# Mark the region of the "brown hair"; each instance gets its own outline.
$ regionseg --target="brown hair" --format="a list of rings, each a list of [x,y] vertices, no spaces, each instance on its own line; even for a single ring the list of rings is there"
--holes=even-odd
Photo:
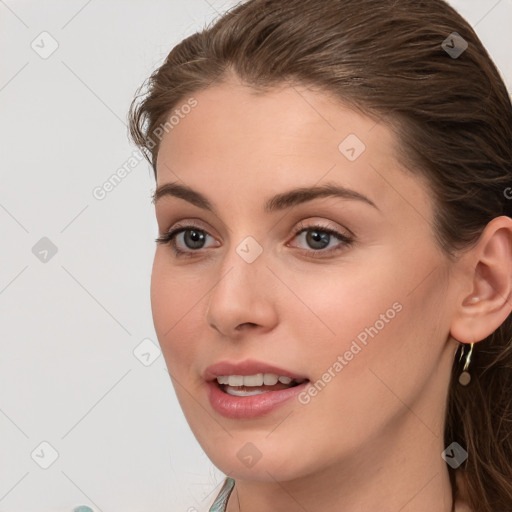
[[[492,60],[472,28],[457,12],[442,0],[250,0],[236,6],[202,31],[188,37],[171,50],[165,61],[138,90],[129,111],[130,135],[153,167],[155,175],[159,142],[154,136],[174,108],[194,93],[221,82],[233,72],[245,83],[263,91],[275,86],[290,84],[306,85],[332,95],[347,105],[387,124],[396,133],[402,163],[425,180],[431,188],[435,209],[434,233],[440,246],[450,258],[475,243],[488,222],[500,215],[512,216],[512,201],[507,199],[505,191],[512,183],[512,108],[508,92]],[[468,457],[461,468],[470,506],[477,512],[510,512],[512,508],[512,314],[496,331],[474,346],[470,369],[472,381],[465,387],[456,382],[464,361],[454,360],[448,398],[444,437],[445,447],[455,441],[467,449]],[[468,45],[461,55],[449,55],[449,48],[459,44],[448,38],[455,31]],[[456,498],[454,471],[449,467],[452,486]],[[448,48],[441,46],[447,37],[449,42]],[[140,91],[147,87],[142,101]]]

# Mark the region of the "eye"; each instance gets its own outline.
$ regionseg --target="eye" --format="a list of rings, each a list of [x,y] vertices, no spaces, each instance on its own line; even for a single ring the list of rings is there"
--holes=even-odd
[[[321,257],[342,250],[351,245],[354,241],[353,236],[344,234],[330,227],[319,225],[305,225],[300,223],[295,233],[295,237],[298,237],[304,233],[305,235],[304,239],[308,245],[315,250],[305,250],[306,253],[314,257]],[[339,241],[339,244],[326,250],[325,249],[333,239],[333,237]]]
[[[295,231],[294,237],[298,237],[304,233],[306,234],[305,239],[306,243],[314,249],[312,250],[303,249],[303,251],[314,257],[324,256],[331,253],[342,250],[353,243],[354,239],[351,235],[346,235],[330,227],[319,225],[305,225],[301,223]],[[160,244],[169,244],[177,257],[185,256],[191,257],[201,249],[203,249],[206,238],[211,236],[205,230],[194,224],[178,224],[174,229],[158,237],[155,241]],[[183,233],[183,239],[182,243],[190,250],[184,250],[179,247],[176,240],[178,236]],[[339,244],[326,250],[333,237],[339,241]]]
[[[206,231],[202,229],[198,226],[193,224],[187,224],[183,225],[177,224],[175,228],[172,230],[159,236],[155,241],[159,244],[169,244],[171,248],[176,256],[194,256],[193,252],[197,252],[197,249],[202,249],[205,239],[209,236]],[[185,242],[185,246],[190,246],[193,250],[191,251],[179,249],[175,239],[182,233],[184,233],[183,238]]]

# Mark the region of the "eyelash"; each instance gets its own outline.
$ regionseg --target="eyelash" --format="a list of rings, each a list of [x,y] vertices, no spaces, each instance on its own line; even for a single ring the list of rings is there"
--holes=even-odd
[[[305,225],[300,223],[294,234],[294,238],[305,231],[317,231],[331,235],[343,242],[336,247],[326,250],[321,249],[317,250],[313,250],[301,249],[311,256],[316,257],[323,257],[327,254],[331,254],[347,248],[354,242],[354,238],[343,234],[333,229],[320,225]],[[154,242],[165,245],[168,244],[176,257],[193,257],[202,249],[184,251],[178,248],[174,240],[176,236],[182,232],[190,230],[195,230],[208,235],[206,231],[199,226],[192,223],[183,225],[178,224],[175,229],[159,236]]]

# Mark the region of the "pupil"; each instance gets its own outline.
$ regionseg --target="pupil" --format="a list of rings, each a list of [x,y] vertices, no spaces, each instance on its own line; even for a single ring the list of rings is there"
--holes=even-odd
[[[308,244],[311,240],[312,242],[312,246],[313,246],[317,248],[320,248],[319,247],[314,245],[318,242],[322,242],[322,238],[325,243],[325,244],[320,247],[321,249],[327,245],[328,245],[328,239],[329,235],[330,234],[317,231],[310,231],[308,235]]]
[[[203,241],[204,243],[204,233],[203,235],[200,231],[194,230],[189,230],[186,232],[191,234],[189,238],[193,241],[191,242],[192,248],[200,248],[202,244]],[[199,245],[194,245],[197,244]]]

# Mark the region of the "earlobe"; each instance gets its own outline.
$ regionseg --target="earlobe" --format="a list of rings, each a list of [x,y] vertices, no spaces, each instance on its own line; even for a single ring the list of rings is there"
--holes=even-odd
[[[483,232],[477,245],[461,258],[466,262],[465,267],[474,270],[466,270],[463,279],[466,292],[457,308],[453,318],[450,333],[452,337],[462,343],[474,343],[484,339],[495,331],[505,320],[512,311],[512,218],[505,216],[499,216],[489,222]],[[469,287],[471,293],[466,293]]]

